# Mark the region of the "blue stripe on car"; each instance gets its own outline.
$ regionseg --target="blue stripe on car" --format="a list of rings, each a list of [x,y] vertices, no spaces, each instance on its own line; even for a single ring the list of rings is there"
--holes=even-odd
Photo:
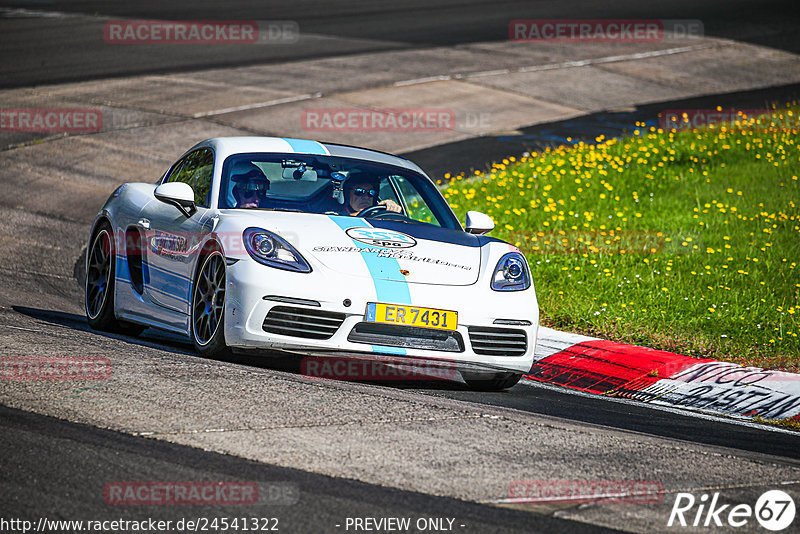
[[[157,288],[150,286],[146,288],[147,290],[154,293],[157,293],[165,297],[169,297],[175,299],[184,304],[188,305],[189,303],[186,298],[180,297]]]
[[[377,345],[373,345],[372,348],[374,353],[386,354],[395,355],[407,355],[406,349],[399,347],[381,346]]]
[[[149,269],[165,274],[168,277],[174,280],[176,283],[181,284],[188,286],[192,283],[192,279],[185,275],[171,271],[155,265],[149,264],[149,262],[143,262],[143,267],[146,263]]]
[[[362,257],[369,271],[375,288],[377,300],[384,303],[401,304],[411,304],[410,292],[407,283],[402,279],[397,281],[382,279],[390,273],[396,273],[401,276],[399,264],[395,258],[380,257],[376,254],[367,252],[360,252]],[[371,226],[366,220],[360,218],[332,215],[328,217],[343,230],[355,227]],[[405,355],[407,351],[403,348],[372,345],[373,352],[386,354]],[[355,240],[352,240],[355,245],[363,249],[366,245]]]
[[[185,304],[189,304],[187,297],[188,292],[191,281],[183,275],[173,273],[151,265],[150,267],[146,261],[142,263],[145,286],[148,291],[152,291],[160,294],[164,296],[173,298]],[[174,288],[171,284],[163,288],[156,288],[151,285],[149,280],[148,267],[167,274],[175,278],[179,286]],[[116,279],[128,283],[133,287],[133,283],[128,275],[129,269],[126,257],[118,256],[117,258]]]
[[[327,155],[328,153],[327,149],[320,143],[315,141],[289,138],[283,138],[283,140],[289,143],[295,153],[304,153],[320,155]]]
[[[115,280],[120,280],[126,282],[131,282],[127,275],[128,271],[127,260],[126,258],[121,256],[116,256],[115,276]]]
[[[367,252],[360,252],[365,262],[372,278],[378,300],[382,302],[400,304],[411,304],[410,292],[407,284],[401,274],[399,263],[395,258],[385,257],[380,257],[376,254]],[[360,218],[332,215],[328,217],[343,230],[355,227],[371,226],[368,222]],[[367,248],[365,244],[352,240],[355,245],[362,248]],[[397,276],[397,280],[384,279],[392,274]]]

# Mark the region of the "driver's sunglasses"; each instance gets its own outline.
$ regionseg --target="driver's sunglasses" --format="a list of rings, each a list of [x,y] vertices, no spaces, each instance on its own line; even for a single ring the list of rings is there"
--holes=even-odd
[[[354,188],[352,191],[358,197],[363,197],[364,195],[368,195],[374,199],[377,195],[377,191],[373,189]]]

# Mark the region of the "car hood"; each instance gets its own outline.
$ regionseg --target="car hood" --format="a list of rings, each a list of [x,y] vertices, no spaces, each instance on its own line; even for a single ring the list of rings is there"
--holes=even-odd
[[[495,239],[484,236],[476,236],[460,230],[454,230],[423,224],[413,224],[388,220],[329,215],[257,211],[248,213],[247,226],[257,226],[273,232],[285,239],[312,263],[320,264],[334,272],[366,279],[400,281],[412,284],[430,284],[460,286],[475,284],[479,276],[481,265],[481,246]]]

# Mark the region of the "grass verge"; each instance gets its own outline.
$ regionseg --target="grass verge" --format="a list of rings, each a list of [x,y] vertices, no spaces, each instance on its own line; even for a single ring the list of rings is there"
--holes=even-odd
[[[629,137],[559,148],[497,163],[488,172],[454,179],[443,192],[461,219],[468,208],[492,215],[498,226],[492,234],[519,246],[530,262],[542,314],[541,325],[676,352],[768,368],[800,372],[800,305],[800,214],[800,158],[798,108],[786,108],[760,119],[743,117],[735,123],[690,130],[642,130]]]

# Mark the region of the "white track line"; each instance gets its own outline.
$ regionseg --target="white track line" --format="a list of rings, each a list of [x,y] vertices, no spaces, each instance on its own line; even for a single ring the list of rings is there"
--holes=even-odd
[[[725,42],[721,43],[717,42],[659,50],[623,55],[608,56],[598,58],[522,67],[514,69],[501,69],[468,73],[461,73],[449,75],[432,76],[395,82],[393,85],[397,87],[457,79],[469,79],[486,77],[501,76],[514,73],[522,73],[588,66],[592,65],[643,59],[684,53],[721,46],[729,46],[734,43]]]
[[[241,111],[256,109],[278,105],[295,102],[313,99],[322,97],[322,93],[315,93],[311,94],[305,94],[262,102],[239,106],[238,106],[193,114],[191,118],[201,118],[225,114]]]
[[[0,8],[0,18],[67,18],[76,17],[82,15],[53,11],[33,10],[22,8]]]
[[[398,87],[432,82],[439,81],[445,81],[453,79],[454,75],[435,75],[437,76],[432,76],[408,80],[395,82],[394,81],[393,86]]]

